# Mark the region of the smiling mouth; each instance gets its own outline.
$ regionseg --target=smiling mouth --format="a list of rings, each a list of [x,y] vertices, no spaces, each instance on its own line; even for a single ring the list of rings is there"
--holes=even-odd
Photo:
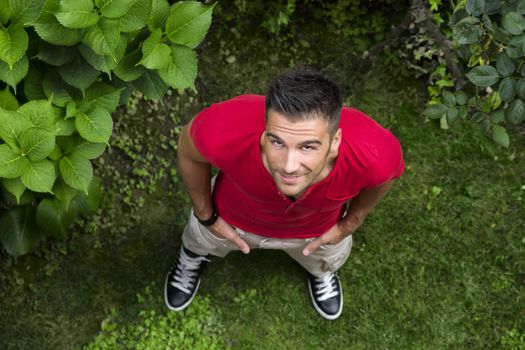
[[[299,182],[299,179],[303,176],[301,175],[284,175],[280,173],[278,173],[278,175],[281,180],[284,184],[293,185]]]

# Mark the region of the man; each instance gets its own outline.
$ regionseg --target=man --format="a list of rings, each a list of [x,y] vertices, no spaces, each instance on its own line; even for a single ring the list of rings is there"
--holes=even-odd
[[[247,255],[254,248],[283,250],[304,267],[308,274],[308,288],[314,308],[324,319],[333,320],[339,317],[343,308],[342,288],[336,272],[348,258],[352,244],[352,235],[361,225],[367,215],[391,188],[394,180],[400,177],[404,169],[400,145],[393,135],[366,115],[354,109],[343,108],[340,89],[336,83],[317,72],[309,70],[296,70],[277,77],[271,82],[266,96],[244,95],[211,106],[200,113],[181,130],[178,150],[179,170],[192,202],[192,213],[183,234],[179,258],[168,274],[165,287],[165,301],[168,309],[180,311],[190,304],[199,286],[201,273],[209,255],[223,257],[232,250],[240,250]],[[212,179],[212,165],[220,170],[216,178]]]

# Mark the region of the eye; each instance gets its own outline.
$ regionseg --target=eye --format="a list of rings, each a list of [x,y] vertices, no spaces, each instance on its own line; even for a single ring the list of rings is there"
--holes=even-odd
[[[281,141],[277,140],[271,140],[271,143],[275,146],[280,147],[284,144]]]
[[[316,150],[316,148],[310,145],[306,145],[301,148],[305,151],[312,151]]]

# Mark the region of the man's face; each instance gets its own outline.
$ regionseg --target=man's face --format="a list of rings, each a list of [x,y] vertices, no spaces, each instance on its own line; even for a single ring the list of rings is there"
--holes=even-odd
[[[266,127],[262,142],[266,164],[279,190],[287,196],[300,197],[309,186],[327,176],[331,168],[328,165],[330,149],[337,151],[340,139],[341,131],[337,131],[331,143],[327,121],[320,118],[314,118],[309,120],[291,121],[279,113],[269,109]]]

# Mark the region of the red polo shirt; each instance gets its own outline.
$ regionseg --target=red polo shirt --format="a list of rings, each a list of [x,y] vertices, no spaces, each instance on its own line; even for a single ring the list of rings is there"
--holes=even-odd
[[[279,191],[272,177],[263,164],[260,148],[260,138],[265,128],[265,107],[264,96],[254,95],[241,95],[225,102],[214,104],[200,112],[192,123],[190,134],[197,149],[211,164],[220,169],[214,189],[213,200],[220,216],[229,223],[234,226],[255,234],[275,238],[307,238],[320,236],[339,221],[344,211],[344,204],[361,190],[373,188],[387,181],[400,177],[404,169],[401,147],[396,138],[386,129],[360,111],[350,108],[343,108],[341,116],[342,141],[340,145],[338,155],[331,173],[323,180],[313,185],[297,200],[293,201]]]

